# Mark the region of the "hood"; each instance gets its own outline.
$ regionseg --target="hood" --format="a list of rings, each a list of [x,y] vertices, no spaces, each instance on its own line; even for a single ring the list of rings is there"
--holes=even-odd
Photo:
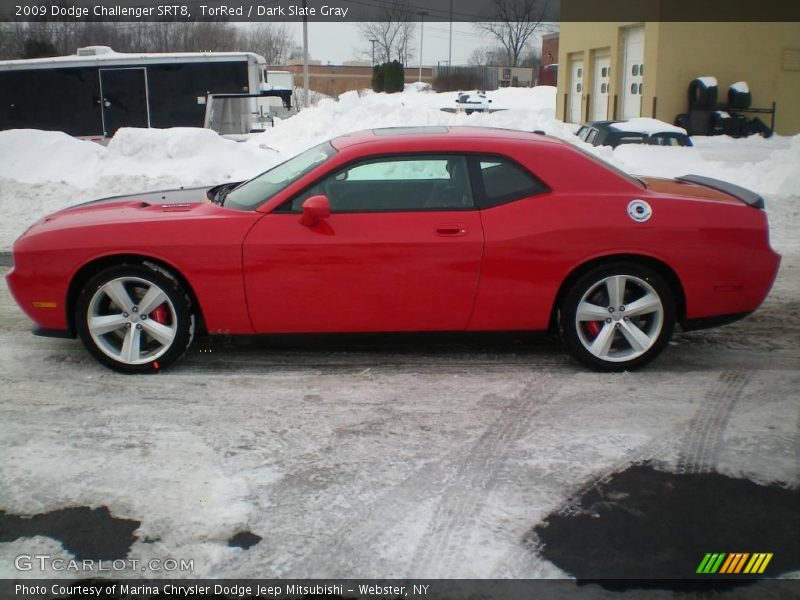
[[[155,220],[189,218],[201,212],[205,214],[214,212],[218,207],[208,200],[206,193],[211,187],[165,190],[104,198],[72,206],[44,217],[30,227],[25,233],[41,233],[56,229],[69,229],[78,227],[150,221]]]
[[[80,210],[84,210],[88,208],[103,207],[110,205],[118,205],[122,206],[132,203],[145,204],[167,208],[178,208],[174,205],[189,205],[208,201],[207,193],[213,186],[204,186],[202,187],[173,189],[116,196],[98,199],[72,206],[54,214],[58,214]]]

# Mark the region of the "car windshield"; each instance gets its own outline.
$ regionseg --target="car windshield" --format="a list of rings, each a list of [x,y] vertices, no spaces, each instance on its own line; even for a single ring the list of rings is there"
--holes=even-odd
[[[227,208],[242,210],[253,210],[275,195],[283,190],[316,167],[335,155],[336,151],[329,141],[304,152],[242,184],[227,194],[223,201]]]

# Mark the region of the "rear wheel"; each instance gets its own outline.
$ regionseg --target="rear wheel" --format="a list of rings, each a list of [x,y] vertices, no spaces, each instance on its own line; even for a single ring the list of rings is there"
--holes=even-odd
[[[599,267],[582,276],[569,290],[561,307],[560,328],[565,345],[576,359],[596,370],[619,371],[637,368],[653,360],[667,344],[672,334],[675,321],[674,295],[661,276],[650,268],[628,263],[618,263]]]
[[[103,364],[121,372],[130,373],[156,372],[170,365],[185,353],[193,338],[195,320],[189,297],[174,276],[164,269],[149,263],[120,265],[102,271],[90,280],[83,289],[76,305],[76,327],[79,336],[89,352]]]

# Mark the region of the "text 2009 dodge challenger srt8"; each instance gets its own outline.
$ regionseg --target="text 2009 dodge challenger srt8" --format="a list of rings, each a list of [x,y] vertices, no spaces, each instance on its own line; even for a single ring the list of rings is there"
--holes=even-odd
[[[676,322],[694,328],[730,322],[755,310],[768,295],[781,259],[770,247],[763,200],[756,194],[721,181],[693,176],[672,180],[630,177],[568,143],[543,135],[494,129],[428,127],[381,129],[345,135],[311,149],[245,183],[105,199],[63,210],[40,220],[17,240],[8,283],[17,302],[43,332],[80,337],[90,352],[105,365],[128,373],[163,369],[184,354],[197,330],[213,334],[539,330],[558,328],[569,351],[587,366],[603,370],[631,369],[649,362],[665,347]]]

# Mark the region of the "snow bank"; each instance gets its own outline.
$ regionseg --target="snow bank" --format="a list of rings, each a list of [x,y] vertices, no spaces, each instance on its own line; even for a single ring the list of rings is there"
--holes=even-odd
[[[0,177],[26,183],[62,182],[78,188],[91,189],[114,184],[110,181],[126,177],[131,185],[142,185],[149,189],[148,180],[171,180],[180,185],[209,183],[245,178],[268,168],[280,159],[274,151],[257,144],[240,144],[222,138],[212,131],[198,128],[144,129],[123,128],[118,131],[107,147],[92,142],[79,140],[63,133],[34,130],[12,130],[0,132]]]
[[[322,99],[317,106],[300,112],[297,116],[276,122],[275,127],[239,143],[221,138],[211,131],[191,128],[155,129],[121,129],[106,147],[72,138],[62,133],[27,130],[0,131],[0,209],[0,251],[8,250],[16,237],[33,221],[52,211],[97,197],[184,186],[201,185],[249,178],[299,152],[338,135],[362,129],[395,126],[441,125],[446,126],[468,125],[544,131],[585,148],[632,174],[672,177],[692,173],[727,180],[767,195],[771,220],[792,222],[800,183],[800,137],[786,137],[734,139],[725,137],[694,138],[695,148],[624,145],[614,150],[585,145],[573,135],[574,126],[555,119],[555,87],[509,88],[488,92],[492,108],[506,110],[468,115],[441,111],[445,107],[454,107],[458,92],[435,93],[410,85],[403,94],[385,94],[368,91],[344,93],[338,100]],[[652,119],[634,119],[630,127],[654,127],[681,130]],[[788,225],[778,236],[788,242],[790,229]]]
[[[396,94],[351,91],[343,94],[336,100],[321,100],[315,108],[302,111],[296,116],[276,123],[274,127],[244,143],[270,147],[287,157],[336,136],[358,130],[383,127],[436,125],[451,126],[468,125],[522,129],[529,130],[540,129],[564,137],[571,136],[570,129],[555,118],[555,88],[548,86],[536,88],[509,88],[487,92],[493,110],[504,109],[498,112],[467,115],[444,112],[441,108],[455,108],[458,92],[434,93],[421,91],[415,86],[408,85],[404,93]]]
[[[242,144],[222,138],[213,131],[199,128],[143,129],[122,128],[118,132],[107,146],[107,153],[99,165],[98,176],[103,177],[112,177],[135,174],[144,176],[161,175],[170,175],[176,179],[187,183],[200,184],[247,178],[264,170],[278,161],[275,152],[255,144]]]
[[[627,121],[615,123],[609,126],[613,129],[626,132],[639,132],[649,134],[669,132],[687,134],[686,130],[684,129],[656,119],[640,117],[631,119]]]
[[[599,153],[602,158],[610,161],[629,173],[662,177],[675,177],[687,174],[697,174],[725,180],[764,194],[782,196],[797,195],[800,188],[800,135],[792,138],[776,138],[772,140],[754,139],[749,144],[747,140],[734,140],[730,138],[696,138],[698,147],[668,147],[644,145],[621,145],[611,152]],[[732,140],[734,148],[725,148]]]
[[[45,181],[61,181],[78,186],[88,184],[95,176],[100,161],[106,149],[95,143],[76,139],[64,133],[24,129],[0,131],[0,178],[7,178],[26,183],[39,183]]]

